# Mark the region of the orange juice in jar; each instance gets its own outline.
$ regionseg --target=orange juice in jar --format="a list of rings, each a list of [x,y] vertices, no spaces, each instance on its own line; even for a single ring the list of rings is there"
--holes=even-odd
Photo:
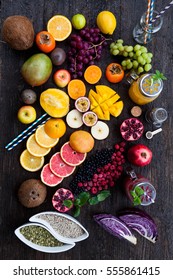
[[[151,102],[157,98],[160,94],[163,88],[163,83],[162,79],[159,79],[155,80],[152,78],[154,74],[144,74],[139,77],[135,76],[135,80],[133,80],[129,89],[129,96],[133,102],[139,105],[144,105]],[[130,77],[133,79],[133,76]]]

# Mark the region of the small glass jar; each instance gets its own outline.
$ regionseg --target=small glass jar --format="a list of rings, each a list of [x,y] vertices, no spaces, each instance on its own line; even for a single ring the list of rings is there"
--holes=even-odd
[[[135,27],[133,31],[133,36],[134,40],[140,44],[146,44],[152,40],[154,34],[158,32],[161,28],[163,23],[163,18],[161,17],[158,18],[154,23],[146,24],[146,13],[144,13],[141,18],[140,21]],[[155,18],[155,17],[158,13],[159,12],[155,11],[153,13],[153,18]]]
[[[144,177],[140,174],[136,174],[134,170],[131,168],[127,168],[126,171],[127,174],[125,178],[123,183],[125,190],[127,196],[133,204],[134,206],[139,205],[146,206],[151,204],[155,202],[156,195],[156,191],[154,187],[147,178]]]
[[[163,108],[154,108],[150,110],[147,110],[146,114],[145,115],[146,120],[150,123],[151,123],[156,127],[161,127],[163,122],[167,120],[168,115],[167,111]]]
[[[155,80],[151,79],[154,74],[150,73],[151,74],[144,74],[139,77],[140,76],[135,75],[132,73],[128,79],[128,82],[132,84],[131,85],[129,89],[129,96],[133,102],[139,105],[144,105],[151,102],[157,98],[160,94],[163,88],[163,82],[161,79]]]

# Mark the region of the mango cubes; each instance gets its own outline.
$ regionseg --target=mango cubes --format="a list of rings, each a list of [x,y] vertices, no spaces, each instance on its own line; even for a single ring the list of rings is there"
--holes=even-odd
[[[114,90],[107,86],[103,85],[97,85],[96,88],[96,93],[95,91],[91,89],[89,92],[89,96],[88,97],[90,101],[91,105],[90,104],[90,109],[97,114],[98,118],[102,120],[110,120],[110,115],[115,116],[113,117],[118,117],[121,113],[123,109],[124,103],[123,105],[123,101],[117,101],[121,98],[120,97]]]

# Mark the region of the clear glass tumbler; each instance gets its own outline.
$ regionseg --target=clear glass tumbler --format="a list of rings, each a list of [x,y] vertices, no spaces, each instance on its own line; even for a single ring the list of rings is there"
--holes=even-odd
[[[140,21],[141,22],[137,24],[133,30],[133,36],[134,40],[140,44],[146,44],[151,41],[152,41],[153,35],[158,32],[161,28],[163,23],[163,18],[161,17],[158,18],[154,23],[150,24],[146,24],[146,13],[144,13],[141,18]],[[159,12],[155,11],[153,13],[153,18],[155,18],[155,17],[158,13]]]

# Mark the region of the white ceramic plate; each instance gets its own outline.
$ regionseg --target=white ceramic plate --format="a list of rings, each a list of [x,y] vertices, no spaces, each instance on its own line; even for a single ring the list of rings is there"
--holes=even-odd
[[[59,240],[66,243],[73,243],[81,241],[87,238],[88,238],[89,234],[87,230],[83,227],[81,223],[76,220],[76,219],[71,216],[67,214],[59,213],[52,211],[45,211],[47,212],[42,212],[37,214],[33,216],[29,219],[31,222],[35,222],[40,223],[46,226],[53,235]],[[48,222],[43,219],[37,217],[42,214],[49,214],[63,217],[71,221],[72,221],[82,228],[83,232],[84,232],[82,235],[75,238],[71,237],[65,237],[61,235],[56,231],[53,228]]]
[[[24,235],[20,233],[20,229],[26,226],[30,226],[32,225],[39,226],[44,228],[50,232],[50,230],[46,227],[45,226],[40,224],[41,223],[27,223],[19,227],[15,230],[15,235],[24,243],[30,247],[38,251],[41,251],[47,253],[58,253],[63,252],[69,250],[75,246],[75,243],[68,244],[64,244],[61,246],[53,247],[41,246],[34,243],[33,243],[24,237]],[[52,232],[51,234],[53,235]],[[54,237],[56,238],[55,235]]]

